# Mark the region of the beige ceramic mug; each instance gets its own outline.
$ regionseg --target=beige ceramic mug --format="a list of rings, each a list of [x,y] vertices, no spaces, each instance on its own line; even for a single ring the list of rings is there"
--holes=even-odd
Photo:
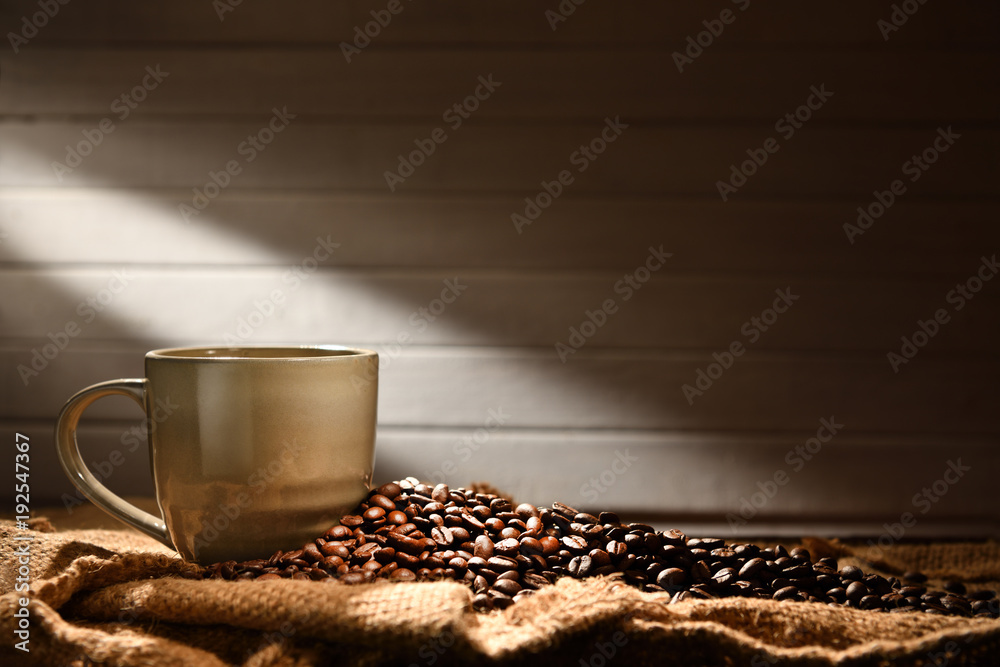
[[[187,560],[203,563],[268,557],[275,551],[292,549],[321,534],[365,497],[370,485],[374,461],[378,360],[376,352],[332,346],[244,346],[164,349],[150,352],[145,356],[145,378],[113,380],[91,386],[70,397],[59,416],[56,428],[57,453],[67,475],[86,497],[113,516],[164,543]],[[97,399],[113,394],[129,396],[146,411],[152,473],[162,519],[131,505],[102,485],[87,468],[76,445],[76,425],[86,407]]]

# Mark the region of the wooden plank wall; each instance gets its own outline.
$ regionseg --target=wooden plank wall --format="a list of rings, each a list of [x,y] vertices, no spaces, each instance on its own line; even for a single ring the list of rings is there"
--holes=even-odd
[[[341,46],[387,2],[242,2],[219,16],[220,2],[131,3],[117,0],[60,5],[55,17],[39,18],[39,3],[15,0],[0,8],[6,41],[0,53],[0,344],[3,433],[31,435],[33,501],[60,503],[72,489],[55,462],[51,433],[57,409],[73,391],[100,380],[141,375],[145,349],[239,338],[251,342],[339,343],[374,347],[382,353],[378,479],[410,475],[462,484],[484,479],[536,503],[556,501],[728,536],[803,532],[878,535],[908,510],[920,519],[908,534],[997,534],[1000,281],[988,281],[968,300],[952,291],[981,271],[988,276],[999,246],[998,6],[979,0],[924,4],[892,30],[892,3],[590,2],[557,20],[558,3],[403,3],[368,45],[346,58]],[[123,398],[94,406],[80,435],[89,460],[112,471],[107,484],[123,494],[152,494],[145,451],[125,448],[138,411]],[[909,362],[894,369],[886,358],[941,308],[948,319]],[[610,298],[614,309],[579,350],[559,357],[557,346]],[[746,349],[700,396],[682,390],[735,342]],[[406,179],[388,184],[385,175],[437,129],[443,140]],[[563,191],[528,224],[511,220],[565,169]],[[33,356],[73,322],[80,330],[36,375],[24,374]],[[900,180],[893,203],[861,233],[844,229],[884,191]],[[768,159],[724,198],[718,187],[734,166],[763,153]],[[960,460],[963,472],[932,505],[915,498]],[[646,263],[652,247],[671,256],[633,288],[620,281]],[[183,210],[228,163],[236,166],[201,210]],[[825,420],[842,425],[807,461],[800,452]],[[618,119],[601,153],[590,160],[577,152]],[[767,312],[782,291],[796,298],[774,321]],[[457,281],[459,296],[439,313],[434,300]],[[245,144],[278,113],[269,143]],[[466,119],[447,114],[480,88]],[[500,429],[480,431],[491,414],[503,415]],[[928,149],[926,170],[905,164]],[[678,70],[678,51],[695,56]]]

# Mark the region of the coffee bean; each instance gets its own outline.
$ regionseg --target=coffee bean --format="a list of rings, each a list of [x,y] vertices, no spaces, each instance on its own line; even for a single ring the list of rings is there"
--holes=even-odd
[[[966,586],[962,582],[956,581],[946,581],[943,587],[946,591],[962,595],[966,594]]]
[[[775,591],[772,597],[776,600],[785,600],[794,597],[798,594],[798,589],[793,586],[788,586]]]
[[[576,535],[570,535],[562,538],[561,543],[568,550],[575,553],[587,550],[588,545],[587,540],[580,536]]]
[[[447,546],[453,544],[454,538],[451,529],[445,526],[439,526],[431,529],[431,536],[435,543],[442,546]]]
[[[861,598],[859,602],[859,607],[866,610],[878,608],[882,605],[880,598],[875,595],[868,595]]]
[[[794,580],[808,577],[813,575],[813,569],[808,565],[803,564],[799,565],[795,565],[788,567],[781,571],[781,576]]]
[[[396,580],[451,579],[465,582],[475,592],[474,607],[480,610],[505,608],[565,575],[580,578],[620,573],[621,582],[647,592],[671,594],[671,603],[687,599],[709,599],[720,595],[814,601],[892,613],[917,610],[925,613],[996,618],[1000,613],[991,590],[966,595],[962,582],[946,582],[944,591],[926,591],[923,574],[909,572],[900,580],[863,572],[853,565],[839,568],[836,558],[824,557],[813,563],[807,550],[799,546],[788,552],[781,544],[765,549],[749,544],[726,544],[720,538],[690,538],[675,529],[660,533],[642,522],[623,525],[614,513],[589,514],[558,503],[552,509],[523,504],[515,506],[498,495],[424,484],[409,477],[373,491],[357,510],[304,547],[241,563],[229,561],[204,568],[204,577],[232,580],[291,578],[300,580],[363,583],[379,578]]]
[[[599,513],[598,520],[601,524],[615,526],[621,523],[619,516],[613,512],[606,511]]]
[[[390,499],[394,499],[402,493],[402,489],[400,485],[394,482],[390,482],[382,486],[377,489],[377,494]]]
[[[488,611],[493,609],[493,600],[484,592],[479,592],[473,599],[472,607],[478,611]]]
[[[552,536],[547,535],[539,539],[539,542],[542,546],[544,556],[551,556],[557,553],[560,548],[560,543],[558,539]]]
[[[498,541],[494,545],[494,552],[500,555],[511,557],[513,557],[519,554],[520,546],[519,541],[513,538],[509,538]]]
[[[528,556],[542,554],[544,550],[541,541],[529,536],[527,537],[522,537],[519,542],[519,549],[521,554]]]
[[[486,560],[488,565],[492,568],[498,571],[504,571],[518,568],[517,567],[517,562],[513,559],[502,556],[494,556]]]
[[[678,568],[668,568],[661,571],[656,578],[656,584],[667,590],[683,585],[688,578],[683,569]]]
[[[568,565],[568,569],[571,575],[575,577],[586,577],[591,572],[593,565],[592,559],[586,555],[581,556],[577,556],[571,559]]]
[[[481,558],[486,559],[490,558],[494,553],[494,542],[486,535],[481,535],[474,540],[474,555]]]
[[[765,567],[765,561],[760,558],[752,558],[742,565],[739,571],[739,577],[743,579],[750,579],[758,572]]]
[[[473,515],[463,513],[461,516],[462,523],[468,530],[482,533],[485,529],[485,525]]]
[[[372,507],[364,512],[362,516],[363,516],[364,520],[371,522],[381,519],[386,515],[386,511],[381,507],[375,506],[377,507]]]
[[[712,577],[712,573],[704,561],[698,561],[691,567],[691,573],[695,580],[700,581],[704,581],[709,579]]]
[[[907,571],[902,575],[905,580],[916,583],[923,583],[927,581],[927,577],[923,573],[915,571]]]
[[[493,590],[498,591],[509,596],[513,596],[521,591],[521,586],[516,581],[509,579],[498,579],[493,586]]]
[[[616,560],[623,556],[628,552],[628,548],[624,542],[614,540],[607,542],[606,550],[613,560]]]
[[[848,600],[852,602],[858,602],[863,597],[869,594],[867,586],[859,581],[854,581],[846,588],[846,595]]]
[[[714,574],[712,577],[716,584],[722,586],[726,585],[736,580],[737,576],[736,570],[732,568],[723,568]]]
[[[567,519],[571,519],[579,513],[577,510],[565,504],[558,502],[553,502],[552,506],[552,510],[558,513]]]

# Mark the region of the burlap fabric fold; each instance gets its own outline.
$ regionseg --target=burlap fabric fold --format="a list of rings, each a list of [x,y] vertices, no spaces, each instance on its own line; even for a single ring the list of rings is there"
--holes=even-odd
[[[534,664],[603,666],[616,664],[683,665],[1000,665],[1000,621],[913,613],[889,614],[802,603],[732,598],[667,605],[663,595],[642,593],[609,577],[583,581],[565,579],[502,612],[483,614],[472,611],[470,590],[455,582],[352,585],[291,580],[234,582],[198,579],[196,570],[150,539],[132,532],[97,530],[55,532],[45,521],[36,521],[30,533],[0,521],[0,550],[4,569],[0,574],[0,636],[5,637],[0,653],[2,665],[201,665],[210,666]],[[857,560],[848,546],[814,539],[806,544],[814,554],[828,552],[886,575],[919,568],[933,577],[964,579],[972,588],[1000,586],[1000,545],[994,542],[903,545],[884,550],[878,563]],[[15,649],[18,598],[29,597],[30,654]],[[27,542],[13,538],[30,534],[30,592],[17,593],[18,551]]]

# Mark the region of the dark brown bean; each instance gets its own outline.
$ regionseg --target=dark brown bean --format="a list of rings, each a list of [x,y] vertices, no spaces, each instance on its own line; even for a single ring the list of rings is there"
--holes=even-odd
[[[509,538],[498,541],[494,545],[494,552],[500,555],[511,557],[516,556],[520,550],[520,545],[517,539]]]
[[[499,578],[494,584],[492,589],[512,597],[522,590],[521,586],[515,581],[511,579],[505,579]]]
[[[798,589],[793,586],[788,586],[775,591],[772,597],[776,600],[785,600],[794,597],[799,593]]]
[[[513,559],[502,556],[494,556],[487,559],[489,567],[498,571],[503,571],[517,569],[517,562]]]
[[[846,595],[848,600],[852,602],[858,602],[863,597],[869,594],[867,586],[859,581],[854,581],[846,588]]]
[[[451,545],[454,541],[454,537],[450,528],[443,526],[436,526],[431,531],[431,537],[436,544],[443,546]]]
[[[739,577],[746,580],[753,578],[759,571],[765,567],[766,563],[762,558],[752,558],[742,565],[739,571]]]

